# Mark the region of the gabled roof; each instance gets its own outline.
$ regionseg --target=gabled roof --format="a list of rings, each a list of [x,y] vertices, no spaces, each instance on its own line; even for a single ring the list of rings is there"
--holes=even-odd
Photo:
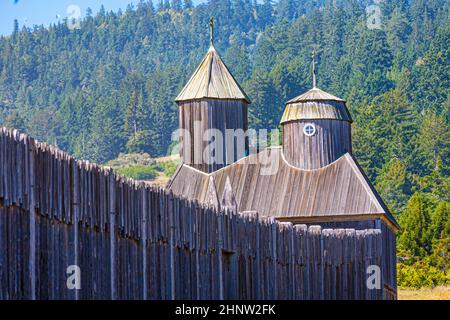
[[[300,102],[313,101],[332,101],[345,102],[344,100],[326,92],[318,88],[314,87],[314,88],[310,90],[305,93],[298,96],[288,101],[287,104]]]
[[[190,79],[175,100],[176,102],[203,99],[218,99],[239,100],[243,100],[250,104],[250,100],[243,90],[232,75],[218,54],[213,46],[211,46],[200,64]]]
[[[230,192],[227,180],[231,186],[239,211],[258,211],[260,216],[272,217],[295,220],[331,217],[344,220],[352,219],[359,220],[362,216],[373,217],[384,217],[398,229],[397,223],[364,174],[351,154],[347,153],[328,166],[315,170],[303,170],[292,166],[285,161],[281,147],[272,147],[262,151],[257,155],[251,155],[242,159],[235,163],[210,174],[206,174],[187,165],[182,165],[167,186],[177,195],[201,202],[207,201],[211,182],[210,176],[214,177],[214,186],[217,190],[217,196],[220,200],[225,192]],[[268,171],[269,167],[277,170]]]

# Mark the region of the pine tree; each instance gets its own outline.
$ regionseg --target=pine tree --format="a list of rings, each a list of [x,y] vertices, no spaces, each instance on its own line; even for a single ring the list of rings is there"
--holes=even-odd
[[[394,213],[398,213],[398,214],[404,210],[411,193],[411,183],[408,176],[406,165],[399,160],[395,158],[385,164],[375,181],[375,187],[380,194],[383,200],[387,203]]]
[[[167,10],[171,9],[171,5],[169,0],[164,0],[163,7],[166,11]]]
[[[249,58],[249,54],[245,44],[239,45],[239,43],[235,43],[229,48],[224,56],[224,60],[232,72],[233,75],[239,83],[242,83],[248,79],[251,75],[251,62]]]
[[[448,24],[440,29],[433,39],[429,49],[422,58],[418,59],[413,73],[415,79],[413,89],[416,94],[415,96],[417,103],[421,109],[425,108],[433,110],[436,114],[440,114],[442,110],[442,106],[450,93],[450,25]]]
[[[171,3],[171,5],[172,9],[173,9],[177,11],[181,11],[183,9],[183,5],[182,0],[172,0]]]
[[[260,7],[258,12],[258,17],[259,17],[258,21],[261,28],[265,28],[267,24],[268,25],[272,24],[273,18],[273,13],[274,1],[272,0],[263,0],[263,2]]]
[[[120,148],[111,148],[111,145],[124,145],[124,134],[120,119],[120,114],[116,104],[114,104],[114,97],[98,102],[91,117],[91,130],[88,137],[85,137],[85,152],[90,155],[88,159],[100,164],[106,163],[107,161],[116,157],[122,149]]]
[[[270,129],[278,127],[279,116],[275,116],[275,114],[279,115],[281,107],[277,100],[277,95],[272,83],[270,81],[268,74],[264,72],[258,72],[253,74],[251,79],[250,79],[243,85],[248,95],[252,96],[252,106],[249,110],[249,121],[253,129]],[[278,110],[272,107],[274,106],[278,107]]]
[[[442,237],[437,243],[433,245],[433,250],[432,254],[429,258],[429,261],[431,261],[432,265],[442,272],[443,278],[447,280],[443,280],[434,284],[435,285],[446,285],[449,283],[448,279],[450,278],[450,235],[445,236],[447,237]],[[449,230],[450,228],[450,222],[449,225]]]
[[[352,142],[353,152],[359,163],[371,181],[375,180],[378,171],[376,167],[376,163],[381,163],[383,160],[381,154],[377,152],[377,147],[375,139],[372,131],[364,127],[360,127],[359,122],[352,124]]]
[[[387,41],[392,51],[395,55],[402,54],[403,50],[402,50],[407,43],[408,37],[411,31],[411,28],[408,23],[407,11],[403,10],[397,6],[393,11],[391,16],[386,23],[387,37]]]
[[[126,114],[125,115],[125,130],[133,137],[135,137],[137,133],[138,129],[138,121],[137,114],[139,106],[142,101],[140,103],[137,91],[133,91],[132,95],[131,95]]]
[[[439,156],[444,162],[444,168],[448,168],[450,165],[449,158],[450,160],[450,126],[440,117],[430,111],[425,117],[421,125],[418,137],[418,146],[419,150],[422,154],[424,159],[426,159],[429,170],[433,170],[437,165]]]
[[[21,114],[16,110],[14,110],[8,115],[6,117],[3,124],[6,127],[11,129],[15,129],[23,131],[27,130],[26,129],[25,120]]]
[[[444,167],[443,162],[438,155],[437,164],[433,171],[428,175],[422,177],[418,177],[416,180],[421,192],[425,192],[429,194],[429,198],[436,204],[442,201],[450,201],[450,177],[448,174],[448,167],[446,168]]]
[[[17,19],[14,19],[13,26],[12,39],[16,39],[19,32],[19,24]]]
[[[450,235],[450,234],[447,234],[446,226],[450,220],[450,203],[445,201],[441,201],[437,207],[432,216],[432,225],[431,227],[432,233],[431,233],[433,241],[437,241],[442,238]]]
[[[276,9],[280,18],[281,19],[285,18],[289,20],[292,20],[298,17],[299,13],[301,10],[301,4],[300,6],[301,1],[295,0],[279,0]]]
[[[395,89],[380,96],[373,100],[369,107],[364,110],[358,117],[358,122],[363,122],[368,123],[367,128],[373,132],[376,146],[376,151],[383,160],[381,163],[373,163],[380,168],[387,161],[393,158],[396,158],[408,164],[412,161],[413,153],[413,147],[411,139],[417,133],[417,113],[404,94]]]
[[[184,8],[187,9],[192,9],[194,5],[193,4],[192,0],[184,0]]]
[[[409,201],[406,210],[401,214],[400,224],[402,228],[401,234],[399,238],[398,244],[400,248],[411,253],[416,256],[423,256],[430,251],[430,247],[431,243],[430,238],[430,216],[427,207],[426,201],[421,194],[415,193]]]

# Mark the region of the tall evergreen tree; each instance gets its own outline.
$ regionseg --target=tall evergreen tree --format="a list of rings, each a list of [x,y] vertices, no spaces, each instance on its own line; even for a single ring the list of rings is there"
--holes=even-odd
[[[395,158],[385,164],[380,173],[377,177],[375,183],[376,188],[380,193],[381,196],[387,203],[394,213],[400,214],[404,210],[410,194],[411,194],[411,183],[408,176],[406,165],[399,160]]]
[[[418,148],[423,158],[422,158],[429,170],[433,170],[437,166],[439,158],[444,161],[442,165],[444,166],[443,170],[448,171],[450,164],[449,160],[450,158],[450,126],[443,119],[432,112],[430,112],[425,117],[421,125],[417,141],[418,141]]]
[[[430,238],[430,215],[426,206],[425,200],[422,195],[415,193],[409,201],[406,209],[402,214],[400,222],[402,229],[398,244],[401,249],[411,252],[414,256],[423,256],[430,251],[430,247],[431,243]]]
[[[437,207],[432,216],[432,224],[431,228],[432,234],[431,234],[433,241],[437,241],[442,238],[447,237],[450,239],[450,234],[447,233],[447,226],[450,219],[450,203],[446,201],[441,201]]]

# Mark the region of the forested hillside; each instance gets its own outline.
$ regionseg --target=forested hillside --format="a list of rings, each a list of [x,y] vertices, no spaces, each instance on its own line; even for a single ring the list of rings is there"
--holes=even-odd
[[[259,2],[248,0],[216,0],[194,7],[190,0],[164,0],[155,7],[146,1],[120,12],[89,13],[82,21],[80,29],[70,30],[65,23],[29,30],[16,25],[12,36],[0,37],[0,124],[20,129],[42,140],[47,141],[80,158],[92,160],[102,164],[122,153],[147,152],[153,157],[168,154],[171,143],[171,134],[178,125],[177,107],[173,100],[204,55],[209,45],[208,21],[211,14],[216,19],[215,46],[252,101],[250,108],[250,127],[271,129],[278,127],[285,101],[311,88],[311,50],[318,48],[318,77],[319,87],[347,100],[354,120],[353,129],[354,154],[404,228],[399,236],[400,264],[399,274],[400,284],[407,286],[433,285],[450,281],[450,209],[449,205],[450,183],[449,172],[450,160],[450,51],[449,0],[392,0],[380,2],[381,28],[369,28],[366,9],[373,1],[351,0],[266,0]]]

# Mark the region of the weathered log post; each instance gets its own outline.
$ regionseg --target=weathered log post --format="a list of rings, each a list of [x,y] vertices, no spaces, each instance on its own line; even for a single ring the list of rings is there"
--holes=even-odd
[[[277,234],[278,222],[273,218],[269,218],[269,220],[271,231],[272,256],[273,266],[273,288],[272,292],[273,296],[270,298],[274,299],[278,299],[278,290],[277,271],[278,267],[277,246]]]
[[[29,261],[30,283],[30,292],[31,294],[30,299],[35,301],[36,297],[36,220],[35,197],[35,151],[35,143],[34,139],[27,138],[27,144],[28,148],[27,152],[29,159],[29,191],[28,189],[29,201],[28,207],[29,209],[29,228],[30,226],[29,235]]]
[[[175,279],[175,248],[176,244],[175,237],[175,232],[174,211],[175,207],[174,206],[174,199],[172,191],[168,191],[167,196],[169,201],[168,206],[168,210],[167,215],[168,213],[169,239],[170,260],[169,264],[170,274],[170,299],[175,300],[175,284],[176,286]]]
[[[225,287],[224,282],[223,257],[223,249],[224,251],[223,242],[224,233],[223,226],[223,215],[225,215],[227,210],[225,209],[223,213],[218,213],[217,218],[217,224],[216,237],[217,241],[216,248],[216,255],[218,263],[218,271],[219,293],[219,300],[224,300],[225,295],[224,288]]]
[[[116,229],[116,187],[117,183],[115,173],[111,170],[109,173],[109,230],[110,252],[110,258],[109,256],[110,264],[110,295],[112,300],[117,299],[116,274],[117,263],[116,260],[116,236],[117,238]]]
[[[147,229],[148,201],[148,188],[145,184],[141,189],[142,197],[142,211],[141,234],[141,243],[142,265],[142,274],[143,276],[142,281],[143,287],[143,291],[142,295],[144,300],[147,300],[148,298],[147,292],[148,288],[147,284],[148,280],[147,273],[147,257],[148,253],[147,242]]]

